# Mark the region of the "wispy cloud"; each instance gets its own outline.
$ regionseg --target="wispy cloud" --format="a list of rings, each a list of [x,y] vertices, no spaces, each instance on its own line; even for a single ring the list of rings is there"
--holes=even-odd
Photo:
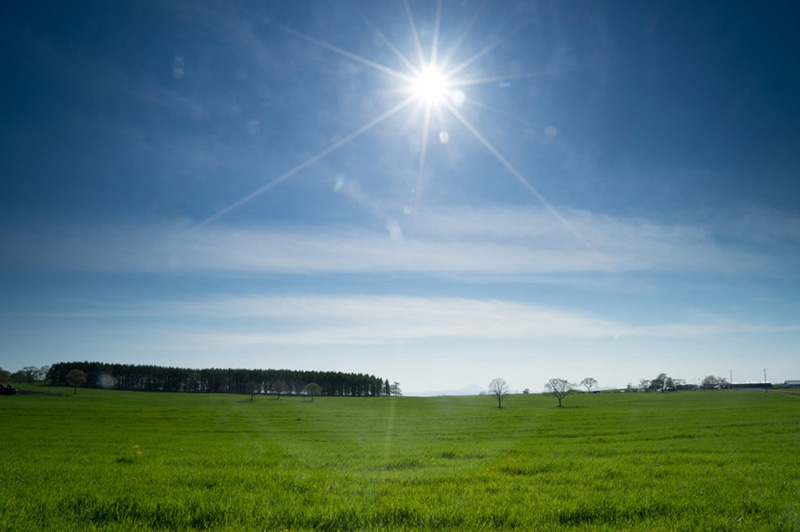
[[[581,211],[567,211],[565,217],[591,248],[571,236],[560,223],[543,210],[514,208],[488,208],[484,209],[447,209],[416,215],[415,219],[388,219],[386,227],[368,229],[345,226],[234,227],[217,226],[186,234],[179,229],[147,226],[58,228],[0,233],[0,243],[5,248],[3,263],[50,269],[114,272],[164,272],[284,274],[346,273],[398,273],[448,275],[528,275],[552,273],[633,272],[672,272],[730,273],[787,267],[797,260],[792,255],[777,260],[774,255],[748,250],[732,241],[720,242],[710,231],[694,226],[656,224],[645,220],[618,218]]]
[[[509,300],[439,297],[382,296],[346,294],[331,296],[306,295],[227,297],[186,301],[157,301],[124,309],[106,308],[102,310],[50,313],[45,316],[73,319],[167,318],[173,323],[183,323],[178,327],[172,327],[168,335],[172,344],[193,347],[202,345],[240,347],[263,345],[367,345],[440,338],[479,339],[497,341],[557,338],[568,339],[637,337],[696,338],[727,334],[797,332],[800,326],[773,327],[732,321],[713,316],[685,323],[666,323],[643,326],[546,306]]]

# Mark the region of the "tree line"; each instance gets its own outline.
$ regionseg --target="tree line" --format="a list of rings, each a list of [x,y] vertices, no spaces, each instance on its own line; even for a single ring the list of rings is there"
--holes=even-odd
[[[44,382],[51,366],[34,367],[36,366],[26,366],[20,370],[12,373],[0,367],[0,383],[6,382],[15,383],[34,384]]]
[[[54,386],[72,386],[67,377],[72,370],[79,370],[86,374],[85,387],[140,391],[187,392],[200,393],[228,393],[284,395],[304,395],[308,393],[305,387],[313,382],[319,386],[314,395],[339,396],[378,396],[399,395],[399,385],[372,375],[327,371],[306,371],[279,369],[195,369],[149,365],[116,364],[97,362],[63,362],[54,364],[47,369],[46,380]]]

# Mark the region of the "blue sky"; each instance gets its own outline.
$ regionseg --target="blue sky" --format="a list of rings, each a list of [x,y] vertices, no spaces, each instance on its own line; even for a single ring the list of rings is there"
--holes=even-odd
[[[34,2],[9,8],[1,23],[0,174],[0,364],[5,370],[77,359],[197,367],[266,367],[366,372],[396,381],[409,393],[477,391],[500,376],[515,390],[541,390],[547,379],[595,377],[602,386],[624,386],[663,372],[691,382],[711,373],[740,380],[781,380],[800,377],[800,121],[800,57],[796,32],[800,9],[794,2],[409,2],[362,2]],[[430,64],[440,73],[429,93],[414,89]]]

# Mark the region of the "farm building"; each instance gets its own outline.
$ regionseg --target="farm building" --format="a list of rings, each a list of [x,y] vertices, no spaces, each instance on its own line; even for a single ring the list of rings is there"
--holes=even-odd
[[[758,389],[771,388],[773,387],[772,383],[767,382],[753,381],[747,381],[743,382],[732,382],[729,387],[733,389]]]
[[[784,387],[791,388],[800,388],[800,380],[786,380],[784,383]]]

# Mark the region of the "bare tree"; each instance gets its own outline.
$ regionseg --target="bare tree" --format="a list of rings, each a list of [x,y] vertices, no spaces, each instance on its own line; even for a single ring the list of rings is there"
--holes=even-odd
[[[393,383],[390,387],[390,395],[395,396],[402,396],[402,391],[399,383],[397,382],[393,382]]]
[[[562,407],[562,399],[574,391],[574,385],[566,380],[558,378],[552,378],[545,385],[545,393],[551,395],[552,395],[558,399],[558,408]]]
[[[285,393],[288,387],[283,380],[277,380],[272,383],[272,390],[276,395],[276,400],[279,400],[282,394]]]
[[[319,384],[311,382],[313,383],[305,384],[304,389],[305,393],[311,397],[311,402],[313,402],[315,396],[320,395],[322,391],[322,387]]]
[[[489,384],[489,393],[493,395],[496,399],[498,403],[498,408],[502,408],[502,404],[503,400],[507,397],[508,393],[508,386],[505,380],[501,378],[494,378]]]
[[[580,382],[580,386],[581,386],[586,388],[588,393],[591,393],[592,389],[593,388],[597,386],[598,382],[597,380],[591,377],[586,377]]]
[[[254,381],[249,381],[247,384],[247,389],[249,390],[251,403],[254,399],[254,395],[258,393],[260,393],[260,383],[258,383]]]
[[[65,379],[67,384],[74,387],[74,394],[78,393],[76,388],[85,383],[87,379],[87,375],[84,371],[77,369],[73,369],[67,374]]]

